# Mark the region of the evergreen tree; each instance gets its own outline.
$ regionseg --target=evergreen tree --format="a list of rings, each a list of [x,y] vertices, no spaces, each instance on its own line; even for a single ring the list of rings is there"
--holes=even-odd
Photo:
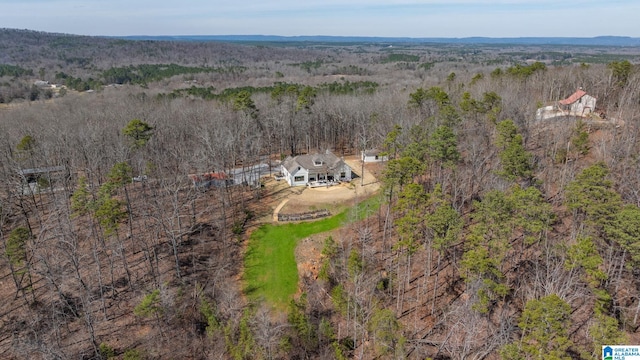
[[[391,310],[385,309],[375,309],[368,324],[368,329],[373,339],[376,350],[380,356],[391,353],[402,358],[402,347],[404,343],[404,338],[400,332],[400,325],[396,318],[395,314]]]
[[[628,265],[629,268],[637,268],[640,264],[640,207],[633,205],[625,205],[621,210],[616,213],[611,223],[605,226],[605,232],[608,238],[613,240],[618,244],[630,255],[631,261]]]
[[[425,93],[425,98],[434,101],[438,109],[442,110],[446,106],[450,105],[450,100],[448,95],[442,88],[438,87],[430,87]]]
[[[511,193],[510,196],[513,200],[514,208],[514,227],[521,229],[524,239],[525,244],[529,245],[540,240],[548,229],[549,230],[556,217],[550,204],[545,199],[540,191],[536,188],[532,186],[525,188],[515,185],[510,189]]]
[[[34,151],[36,146],[36,142],[34,138],[30,135],[25,135],[17,145],[16,144],[16,149],[20,152],[24,153],[29,156],[31,156],[32,155]]]
[[[613,188],[613,181],[606,179],[609,173],[609,169],[602,161],[584,169],[566,188],[566,196],[567,206],[571,209],[576,211],[577,215],[584,218],[585,222],[595,230],[599,231],[614,224],[616,215],[621,208],[622,202],[620,196]]]
[[[460,154],[457,148],[457,137],[450,127],[443,125],[437,128],[431,135],[429,142],[429,156],[442,167],[453,167],[460,159]]]
[[[441,254],[452,244],[457,241],[462,231],[464,221],[460,215],[451,205],[449,200],[443,192],[441,184],[437,184],[429,197],[429,210],[425,217],[427,228],[431,231],[433,238],[433,246]]]
[[[154,128],[147,123],[139,119],[132,119],[122,130],[122,134],[131,139],[132,146],[135,148],[139,148],[144,147],[151,138],[153,134],[152,132]]]
[[[599,287],[603,281],[607,279],[606,273],[600,269],[603,262],[602,258],[598,252],[596,246],[591,237],[587,236],[582,236],[577,239],[576,244],[572,245],[568,250],[568,256],[566,266],[569,270],[578,268],[584,270],[584,279],[587,284],[594,289]]]
[[[304,110],[307,112],[311,112],[311,107],[315,104],[315,100],[317,93],[314,88],[310,86],[305,86],[299,93],[297,97],[296,106],[296,111]]]
[[[251,92],[244,90],[237,93],[233,98],[233,109],[236,111],[240,111],[255,119],[258,115],[258,110],[256,106],[251,97]]]
[[[522,137],[518,132],[512,120],[505,120],[497,123],[497,131],[496,144],[500,150],[499,153],[502,169],[498,174],[508,180],[513,181],[517,179],[521,179],[529,181],[533,178],[533,160],[532,155],[525,150]]]
[[[523,244],[530,244],[540,239],[551,226],[554,216],[551,206],[544,199],[539,191],[532,187],[524,189],[515,184],[508,192],[494,191],[487,193],[481,202],[474,202],[473,224],[467,237],[465,252],[462,259],[463,275],[469,284],[477,288],[478,301],[475,306],[478,311],[487,313],[489,304],[508,294],[509,289],[504,272],[504,261],[512,246],[512,240],[517,234],[522,236]]]
[[[616,82],[616,85],[620,87],[624,87],[627,83],[630,76],[632,72],[633,66],[627,59],[622,61],[614,61],[608,64],[608,68],[612,71],[612,75]]]
[[[231,319],[224,329],[225,345],[226,343],[227,351],[233,359],[238,360],[258,358],[261,353],[261,349],[257,346],[250,322],[252,312],[248,308],[243,311],[236,330],[232,325]]]
[[[10,232],[5,245],[5,254],[9,262],[9,265],[16,289],[16,296],[21,291],[25,294],[23,284],[25,275],[28,281],[27,286],[32,287],[31,274],[29,267],[29,261],[27,251],[27,242],[32,236],[30,230],[24,227],[18,227]]]
[[[411,183],[404,187],[398,195],[398,199],[394,208],[399,215],[395,221],[397,233],[401,236],[396,247],[405,247],[412,252],[415,250],[420,239],[424,238],[425,232],[424,212],[425,208],[424,206],[428,200],[428,195],[424,190],[422,186],[414,183]]]
[[[415,92],[409,94],[410,98],[408,102],[408,105],[417,109],[421,110],[427,99],[427,95],[426,91],[422,88],[418,88]]]
[[[402,128],[400,125],[396,124],[393,129],[386,136],[382,146],[384,151],[383,155],[389,155],[392,160],[396,158],[401,149],[400,146],[400,136],[402,133]]]
[[[409,143],[402,149],[401,156],[406,157],[412,157],[422,162],[426,162],[428,155],[428,134],[427,130],[423,127],[419,125],[413,125],[409,130],[408,135],[409,139]]]
[[[572,358],[567,352],[572,345],[568,331],[571,325],[571,307],[557,295],[553,294],[537,300],[529,300],[520,318],[518,325],[522,333],[521,339],[505,346],[501,351],[502,358],[506,360],[529,359],[568,360]]]
[[[466,239],[466,247],[462,260],[462,275],[470,286],[476,289],[478,300],[474,305],[475,309],[483,313],[488,312],[490,303],[504,297],[509,292],[509,288],[505,282],[505,276],[502,270],[503,259],[510,248],[510,236],[513,231],[511,225],[513,211],[515,206],[505,193],[498,191],[493,191],[486,194],[482,202],[475,202],[473,219],[475,223],[471,227]]]
[[[600,313],[596,313],[592,320],[592,323],[588,330],[593,344],[593,350],[591,356],[594,358],[599,358],[603,345],[623,345],[628,344],[628,338],[624,332],[620,330],[618,320],[614,317]]]
[[[163,310],[160,301],[160,289],[156,289],[145,296],[141,302],[134,308],[134,315],[141,317],[148,317],[156,315],[162,314]]]

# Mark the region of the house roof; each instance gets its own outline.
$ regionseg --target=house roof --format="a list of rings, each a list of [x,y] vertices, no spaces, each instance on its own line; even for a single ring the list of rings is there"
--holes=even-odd
[[[574,103],[587,94],[584,90],[580,89],[579,89],[567,98],[559,101],[560,104],[565,105],[569,105]]]
[[[313,154],[301,155],[294,157],[288,157],[283,161],[282,165],[290,174],[296,171],[298,167],[304,168],[316,172],[327,172],[332,171],[345,164],[343,161],[332,153],[328,152],[323,154]],[[319,166],[315,163],[322,163]]]
[[[22,169],[18,171],[19,174],[24,176],[28,175],[39,174],[64,171],[66,167],[62,166],[54,166],[50,167],[42,167],[38,168]]]

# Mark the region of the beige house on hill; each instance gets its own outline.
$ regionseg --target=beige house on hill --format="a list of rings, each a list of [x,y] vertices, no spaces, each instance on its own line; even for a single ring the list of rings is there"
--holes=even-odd
[[[537,109],[536,114],[536,121],[568,116],[586,117],[595,112],[596,106],[596,98],[588,94],[581,88],[575,91],[575,92],[565,99],[554,102],[550,105]]]
[[[565,112],[569,115],[580,116],[585,116],[591,113],[595,110],[596,104],[596,98],[592,96],[587,94],[582,88],[580,88],[567,98],[559,101],[558,103],[559,109]]]

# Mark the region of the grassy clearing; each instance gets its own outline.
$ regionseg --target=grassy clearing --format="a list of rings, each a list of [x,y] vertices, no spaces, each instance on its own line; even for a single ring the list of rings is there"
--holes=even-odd
[[[257,300],[265,300],[277,308],[284,309],[298,287],[298,275],[294,252],[298,241],[314,234],[330,231],[340,227],[352,219],[362,219],[372,214],[379,208],[381,201],[380,196],[375,196],[360,203],[357,207],[345,210],[335,216],[314,222],[292,223],[281,225],[265,224],[251,234],[245,259],[245,293],[251,298]]]

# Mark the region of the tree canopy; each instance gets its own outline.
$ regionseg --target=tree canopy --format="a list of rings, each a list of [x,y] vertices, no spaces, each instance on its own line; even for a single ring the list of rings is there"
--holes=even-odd
[[[122,129],[122,133],[130,139],[134,148],[140,148],[146,145],[153,135],[153,130],[154,128],[147,123],[139,119],[133,119]]]

